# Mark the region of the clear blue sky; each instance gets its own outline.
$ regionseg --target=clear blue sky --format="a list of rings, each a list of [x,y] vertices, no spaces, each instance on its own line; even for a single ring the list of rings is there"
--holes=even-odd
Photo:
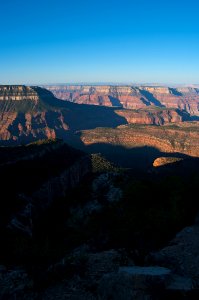
[[[0,12],[0,84],[33,84],[77,82],[128,82],[191,83],[199,83],[199,4],[197,0],[182,1],[170,0],[165,1],[149,0],[101,0],[97,1],[93,0],[8,0],[1,1]]]

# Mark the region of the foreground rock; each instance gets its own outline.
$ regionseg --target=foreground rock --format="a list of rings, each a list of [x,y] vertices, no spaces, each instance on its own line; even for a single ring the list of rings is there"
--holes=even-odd
[[[15,299],[35,299],[35,294],[33,291],[33,283],[32,279],[28,276],[27,272],[22,268],[18,268],[9,270],[5,269],[3,273],[0,269],[0,299],[10,299],[8,300]]]
[[[166,286],[169,282],[171,275],[171,270],[166,268],[156,267],[121,267],[118,272],[119,273],[105,275],[102,279],[99,285],[99,293],[103,300],[110,299],[118,300],[125,299],[129,300],[136,299],[150,299],[150,297],[157,295],[166,288]]]
[[[199,225],[184,228],[180,233],[179,232],[176,236],[170,243],[170,245],[162,249],[161,251],[151,254],[151,261],[160,265],[169,267],[177,274],[186,278],[190,278],[192,280],[193,288],[198,289],[199,287],[199,229]]]

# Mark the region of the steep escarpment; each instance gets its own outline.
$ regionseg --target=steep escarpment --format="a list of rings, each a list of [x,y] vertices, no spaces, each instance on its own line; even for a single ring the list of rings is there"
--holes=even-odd
[[[145,108],[149,106],[155,106],[160,107],[173,108],[183,110],[187,112],[192,115],[198,116],[199,114],[198,105],[199,107],[199,89],[196,87],[182,87],[174,88],[164,87],[130,86],[93,86],[64,85],[60,86],[46,86],[46,88],[52,92],[57,98],[77,103],[111,106],[117,107],[121,107],[129,109],[136,109]]]
[[[56,138],[55,130],[59,128],[66,130],[68,126],[64,123],[62,113],[57,110],[49,104],[50,98],[46,101],[41,98],[35,88],[32,88],[24,86],[0,86],[0,140],[4,141],[8,141],[8,143],[20,143],[24,142],[27,143],[38,139],[45,138]],[[54,120],[54,126],[50,126],[53,121],[50,120]]]

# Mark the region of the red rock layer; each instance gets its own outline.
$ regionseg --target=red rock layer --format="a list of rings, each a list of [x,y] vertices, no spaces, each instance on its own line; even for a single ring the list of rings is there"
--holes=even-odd
[[[147,110],[139,109],[141,110],[122,110],[116,111],[116,113],[123,117],[127,120],[128,124],[146,124],[161,125],[169,123],[173,123],[182,122],[183,120],[182,116],[175,110],[164,109],[164,110],[159,109]]]
[[[156,106],[170,108],[176,108],[187,111],[189,114],[199,116],[199,89],[194,87],[184,88],[155,87],[144,87],[140,86],[136,87],[126,86],[71,86],[45,86],[48,90],[52,91],[55,96],[60,99],[70,101],[75,103],[84,104],[102,105],[109,106],[117,106],[129,109],[135,109],[146,108],[149,106]]]
[[[64,121],[61,113],[53,112],[37,112],[21,114],[8,112],[3,114],[3,117],[0,113],[1,118],[0,121],[0,140],[9,141],[17,141],[17,140],[26,142],[34,140],[46,138],[50,139],[54,139],[62,130],[68,130],[68,126]]]

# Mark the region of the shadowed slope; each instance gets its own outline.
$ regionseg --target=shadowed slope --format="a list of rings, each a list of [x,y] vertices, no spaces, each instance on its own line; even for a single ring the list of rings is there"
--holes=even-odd
[[[161,102],[157,99],[155,98],[153,94],[145,90],[141,90],[140,88],[140,93],[144,96],[145,96],[146,99],[152,104],[153,104],[158,107],[165,107],[165,106],[161,104]]]
[[[118,125],[127,124],[126,119],[122,116],[117,115],[113,108],[105,107],[92,106],[73,104],[75,103],[65,102],[54,97],[52,93],[44,89],[37,87],[32,87],[31,91],[37,96],[37,100],[25,99],[20,94],[21,100],[12,99],[2,100],[0,102],[0,134],[1,144],[11,144],[28,143],[35,140],[43,138],[53,138],[58,137],[65,138],[65,136],[69,130],[73,132],[78,130],[93,129],[97,127],[117,127]]]

